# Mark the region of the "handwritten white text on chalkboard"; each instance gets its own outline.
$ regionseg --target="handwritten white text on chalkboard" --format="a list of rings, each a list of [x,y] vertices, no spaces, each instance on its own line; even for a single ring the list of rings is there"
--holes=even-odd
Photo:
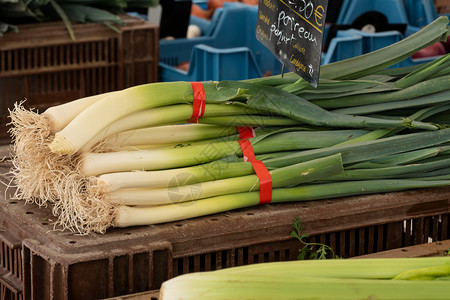
[[[310,0],[307,4],[305,0],[288,0],[289,5],[294,9],[303,14],[304,17],[308,19],[310,18],[314,10],[314,6]]]
[[[316,24],[310,23],[310,24],[320,31],[321,30],[314,26],[319,26],[319,27],[323,25],[323,15],[325,11],[324,7],[320,5],[318,5],[315,9],[314,5],[311,0],[309,0],[307,4],[305,0],[288,0],[287,2],[287,6],[288,6],[295,12],[300,16],[305,18],[309,20],[314,13],[314,23]]]
[[[270,35],[269,40],[273,40],[272,39],[273,34],[278,40],[277,41],[278,46],[280,43],[290,44],[297,38],[304,39],[317,45],[317,38],[309,31],[294,19],[292,16],[286,15],[285,11],[279,11],[277,23],[272,24],[270,28]]]
[[[329,0],[258,0],[258,14],[256,30],[256,38],[275,55],[279,61],[291,71],[296,73],[311,84],[312,86],[317,87],[319,77],[322,42],[326,17],[326,13]]]

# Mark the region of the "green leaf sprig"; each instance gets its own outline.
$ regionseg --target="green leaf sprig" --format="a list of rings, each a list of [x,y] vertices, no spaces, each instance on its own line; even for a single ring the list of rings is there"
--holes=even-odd
[[[290,234],[290,236],[299,240],[305,246],[299,250],[298,260],[315,259],[327,259],[330,253],[332,258],[340,258],[335,253],[332,247],[319,243],[312,243],[305,240],[311,236],[302,232],[306,229],[303,225],[303,221],[300,220],[297,216],[294,220],[293,226],[294,230]],[[317,250],[314,249],[317,248]]]

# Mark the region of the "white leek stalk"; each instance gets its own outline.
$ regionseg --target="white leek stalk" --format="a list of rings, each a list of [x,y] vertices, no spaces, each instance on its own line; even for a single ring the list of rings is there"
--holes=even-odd
[[[103,141],[103,144],[119,147],[127,145],[129,146],[148,145],[161,145],[176,144],[222,137],[237,133],[237,128],[228,126],[222,126],[203,124],[184,124],[180,125],[170,125],[154,127],[150,127],[127,131],[121,132],[115,135],[109,137]]]
[[[62,130],[56,133],[55,137],[49,146],[52,152],[59,154],[75,154],[82,147],[105,128],[112,123],[127,115],[147,109],[170,105],[192,102],[192,85],[188,82],[165,82],[163,83],[152,83],[144,85],[136,86],[117,92],[95,103],[78,115]],[[242,93],[237,89],[217,89],[214,83],[204,83],[204,87],[207,101],[216,101],[219,103],[232,99]]]
[[[94,186],[100,187],[103,192],[108,193],[123,189],[150,188],[178,186],[183,185],[192,184],[205,181],[211,181],[225,178],[249,175],[254,172],[252,165],[248,162],[235,162],[229,163],[225,161],[218,160],[207,164],[203,164],[182,168],[177,168],[153,171],[137,171],[125,172],[105,173],[95,178]]]
[[[102,130],[94,137],[90,140],[80,149],[80,153],[92,151],[95,147],[95,145],[100,143],[100,148],[102,147],[101,142],[109,137],[119,133],[136,129],[152,127],[173,124],[184,124],[192,115],[193,109],[191,104],[178,104],[174,105],[159,107],[137,112],[126,116],[114,122]],[[225,115],[236,116],[249,113],[256,113],[256,111],[236,105],[218,104],[206,104],[205,109],[204,116],[221,116]]]

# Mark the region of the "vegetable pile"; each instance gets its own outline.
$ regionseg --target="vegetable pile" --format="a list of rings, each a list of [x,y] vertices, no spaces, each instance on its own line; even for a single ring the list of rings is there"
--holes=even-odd
[[[61,20],[63,21],[72,39],[76,39],[72,29],[71,22],[90,23],[103,23],[112,29],[117,30],[112,24],[123,24],[124,22],[118,14],[123,14],[128,11],[156,6],[159,2],[156,0],[112,0],[108,1],[88,0],[0,0],[0,38],[6,31],[19,31],[17,25],[21,24]]]
[[[14,197],[41,205],[51,204],[61,226],[81,233],[104,232],[111,226],[121,227],[162,223],[271,202],[301,201],[353,195],[449,185],[450,117],[450,56],[444,56],[426,64],[407,68],[389,68],[419,50],[448,36],[448,17],[441,17],[415,34],[395,44],[365,55],[323,66],[318,88],[313,88],[294,73],[250,80],[194,83],[184,82],[153,83],[81,99],[50,108],[41,114],[25,109],[19,102],[10,114],[12,127],[13,176],[17,190]],[[268,170],[263,178],[257,170],[261,165]],[[203,115],[192,116],[197,107]],[[244,138],[241,131],[251,132]]]
[[[202,272],[182,275],[164,282],[161,288],[160,300],[177,299],[323,299],[447,299],[450,275],[450,256],[442,257],[372,259],[359,259],[307,260],[287,262],[264,263],[232,268],[209,272]]]

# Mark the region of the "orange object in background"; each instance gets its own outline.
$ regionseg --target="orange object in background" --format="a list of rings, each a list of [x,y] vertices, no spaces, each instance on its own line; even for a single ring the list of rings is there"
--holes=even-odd
[[[191,15],[193,15],[197,17],[210,20],[212,17],[216,9],[219,8],[223,7],[225,2],[240,2],[247,5],[258,5],[258,0],[208,0],[207,5],[207,9],[203,9],[200,5],[193,3],[191,7]]]
[[[258,0],[241,0],[242,3],[249,5],[258,5]]]
[[[176,68],[177,68],[184,71],[188,72],[189,70],[190,62],[183,62],[176,66]]]
[[[201,18],[206,19],[211,19],[213,12],[213,11],[208,9],[206,10],[202,9],[198,4],[193,3],[191,6],[191,15]]]
[[[240,2],[237,0],[208,0],[207,4],[207,8],[212,10],[213,11],[214,11],[218,8],[223,7],[225,2]]]

